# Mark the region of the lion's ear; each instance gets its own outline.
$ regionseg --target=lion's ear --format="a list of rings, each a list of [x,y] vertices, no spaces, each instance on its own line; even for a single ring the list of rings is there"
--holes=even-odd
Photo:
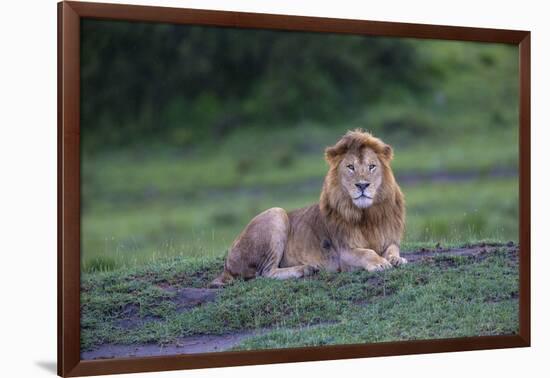
[[[382,153],[385,158],[389,161],[391,161],[393,158],[393,149],[390,145],[386,144],[383,148]]]
[[[336,150],[335,146],[331,146],[333,147],[327,147],[325,150],[325,160],[330,163],[331,161],[335,161],[334,160],[338,154]]]
[[[341,140],[333,146],[325,148],[325,158],[328,163],[333,163],[337,160],[339,156],[343,155],[347,150],[348,147],[346,141]]]

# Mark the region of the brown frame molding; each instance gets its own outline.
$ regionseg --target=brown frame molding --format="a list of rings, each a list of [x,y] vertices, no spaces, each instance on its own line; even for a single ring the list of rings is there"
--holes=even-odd
[[[58,375],[63,376],[77,376],[261,364],[430,353],[530,346],[530,81],[530,32],[524,31],[414,24],[265,14],[80,2],[60,2],[58,6]],[[519,335],[478,337],[315,347],[241,352],[221,352],[204,354],[80,361],[80,128],[80,18],[113,19],[120,20],[287,30],[470,41],[513,44],[519,46],[520,72],[519,134],[520,246]]]

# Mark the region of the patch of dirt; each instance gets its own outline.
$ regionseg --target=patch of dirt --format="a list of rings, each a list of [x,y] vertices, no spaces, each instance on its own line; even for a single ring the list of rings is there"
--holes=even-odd
[[[256,335],[263,331],[248,331],[217,336],[213,335],[204,335],[181,338],[176,343],[163,345],[153,344],[131,345],[122,345],[104,344],[93,350],[81,352],[81,359],[85,360],[104,359],[134,357],[142,357],[168,355],[191,354],[217,352],[227,350],[235,346],[248,337]]]
[[[178,339],[176,343],[160,345],[153,343],[134,345],[123,345],[105,344],[100,346],[93,350],[85,351],[81,352],[81,360],[89,360],[119,358],[156,356],[187,354],[193,354],[208,353],[226,351],[238,345],[247,338],[264,334],[276,328],[263,328],[255,330],[248,330],[220,335],[201,335],[185,337]],[[325,322],[321,323],[300,327],[301,330],[308,328],[320,327],[321,325],[334,324],[334,322]]]
[[[176,304],[176,311],[179,312],[187,311],[198,306],[214,301],[220,292],[220,289],[194,288],[188,288],[176,289],[167,285],[163,286],[158,285],[168,292],[174,292],[175,294],[170,300]],[[162,320],[161,318],[153,316],[139,316],[139,307],[135,304],[129,304],[124,308],[119,320],[115,323],[119,328],[130,329],[138,327],[150,322]]]
[[[171,300],[176,303],[177,307],[177,311],[185,311],[204,304],[214,301],[219,293],[220,293],[220,289],[194,288],[184,288],[177,291],[175,296]]]
[[[489,254],[501,250],[506,250],[510,258],[517,260],[519,250],[519,246],[511,241],[507,243],[481,243],[469,245],[463,247],[451,248],[443,248],[437,244],[435,248],[423,248],[418,251],[411,252],[403,251],[402,256],[406,258],[409,263],[417,263],[432,260],[435,258],[444,257],[461,256],[473,258],[478,261],[484,260]],[[439,260],[442,261],[448,261],[451,266],[454,262],[450,259],[448,260]]]
[[[121,319],[116,322],[116,325],[121,328],[128,329],[135,328],[141,326],[146,323],[159,320],[159,318],[152,316],[139,316],[139,306],[135,304],[129,304],[124,307],[122,314],[120,316]]]

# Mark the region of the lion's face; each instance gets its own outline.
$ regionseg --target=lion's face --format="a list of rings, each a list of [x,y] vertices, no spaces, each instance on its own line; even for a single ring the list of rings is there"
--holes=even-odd
[[[357,222],[364,218],[367,210],[392,198],[393,194],[399,190],[394,179],[390,164],[393,156],[393,148],[374,136],[359,129],[347,132],[335,145],[326,148],[325,157],[329,165],[329,170],[325,179],[320,201],[324,211],[333,211],[348,221]]]
[[[343,191],[350,195],[351,200],[356,207],[364,209],[371,206],[382,183],[383,177],[381,163],[376,153],[371,148],[364,148],[357,153],[347,152],[338,165],[338,174]]]

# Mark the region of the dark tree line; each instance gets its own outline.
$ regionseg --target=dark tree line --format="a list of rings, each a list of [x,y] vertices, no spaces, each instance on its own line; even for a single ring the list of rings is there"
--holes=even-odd
[[[242,124],[280,127],[304,120],[325,122],[352,116],[370,104],[397,93],[421,93],[429,87],[436,69],[418,54],[412,42],[402,39],[272,31],[140,23],[85,20],[82,24],[81,76],[82,94],[82,132],[84,145],[94,146],[120,144],[135,138],[149,138],[187,142],[209,133],[221,135]]]

